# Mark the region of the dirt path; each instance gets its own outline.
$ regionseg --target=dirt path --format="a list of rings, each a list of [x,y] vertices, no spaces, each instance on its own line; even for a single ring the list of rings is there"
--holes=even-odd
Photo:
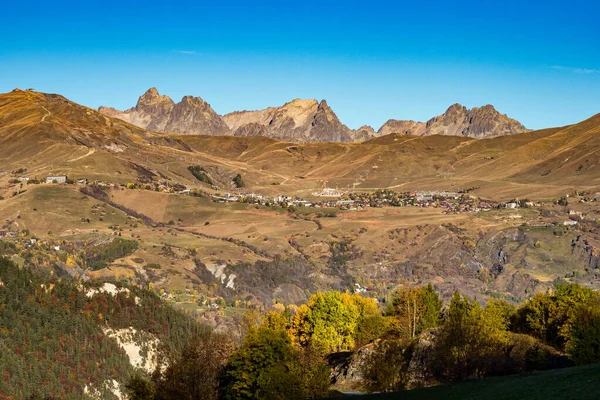
[[[90,149],[87,154],[80,156],[66,161],[69,162],[74,162],[80,160],[89,156],[95,153],[96,150],[94,149]]]
[[[51,113],[47,108],[42,106],[43,109],[45,110],[47,114],[42,117],[41,122],[44,122],[47,117],[51,115]]]

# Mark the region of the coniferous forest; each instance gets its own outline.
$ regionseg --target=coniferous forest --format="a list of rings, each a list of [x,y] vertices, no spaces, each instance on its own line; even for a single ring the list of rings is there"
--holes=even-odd
[[[173,309],[152,292],[115,282],[113,291],[102,290],[104,282],[83,282],[17,266],[4,257],[0,262],[0,398],[10,399],[61,398],[117,398],[109,383],[116,382],[123,397],[133,399],[280,399],[323,398],[332,395],[331,386],[348,379],[348,365],[354,365],[362,390],[378,392],[398,391],[471,379],[572,366],[600,361],[600,297],[597,292],[575,284],[557,284],[552,292],[536,295],[519,306],[504,301],[491,299],[485,304],[457,293],[444,305],[433,286],[400,288],[383,303],[357,294],[335,291],[315,293],[306,304],[296,307],[275,306],[270,310],[251,309],[240,322],[237,334],[215,332],[197,323],[189,316]],[[148,346],[150,336],[158,340],[156,368],[152,371],[133,367],[127,354],[107,332],[134,328],[141,347]]]

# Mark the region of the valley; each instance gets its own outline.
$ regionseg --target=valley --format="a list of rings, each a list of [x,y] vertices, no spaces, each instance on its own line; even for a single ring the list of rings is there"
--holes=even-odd
[[[156,290],[171,301],[215,325],[227,326],[227,318],[218,318],[250,305],[269,307],[273,301],[299,305],[317,291],[334,288],[340,290],[365,288],[372,297],[383,298],[399,284],[424,285],[431,282],[446,299],[456,290],[484,299],[491,297],[521,301],[552,286],[556,280],[567,280],[598,288],[600,233],[597,208],[600,116],[571,126],[478,140],[466,137],[391,134],[360,143],[285,143],[262,137],[168,135],[147,131],[56,96],[17,90],[0,96],[1,129],[0,134],[0,228],[15,233],[25,255],[49,267],[71,256],[82,276],[116,279]],[[92,269],[78,252],[37,250],[39,246],[77,248],[77,243],[104,243],[120,237],[140,243],[136,250]],[[437,201],[415,202],[415,192],[459,193],[469,205],[462,213]],[[312,195],[323,187],[338,187],[346,204]],[[225,194],[262,196],[270,201],[222,201]],[[406,196],[406,206],[394,207],[380,196],[384,188],[392,196]],[[44,183],[47,176],[66,176],[73,183]],[[189,171],[190,165],[200,168],[202,180]],[[506,204],[520,198],[522,207],[509,208]],[[295,198],[317,206],[292,205]],[[233,181],[237,174],[243,182],[241,189]],[[37,245],[23,247],[33,237]]]

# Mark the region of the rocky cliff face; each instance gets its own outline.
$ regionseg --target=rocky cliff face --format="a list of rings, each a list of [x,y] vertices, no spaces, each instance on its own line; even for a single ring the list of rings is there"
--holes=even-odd
[[[397,120],[389,120],[379,129],[378,134],[383,135],[397,133],[423,136],[432,135],[448,135],[465,136],[480,139],[520,133],[530,131],[520,123],[504,114],[500,113],[491,105],[469,109],[459,104],[454,104],[448,108],[446,112],[439,116],[433,117],[425,123],[421,122]]]
[[[419,136],[423,134],[425,130],[426,124],[422,122],[418,122],[410,120],[398,120],[390,119],[379,129],[377,133],[381,136],[386,135],[393,133],[398,133],[411,135],[415,135]]]
[[[458,104],[453,105],[444,113],[424,123],[410,120],[388,120],[377,132],[371,127],[366,125],[354,131],[341,122],[326,101],[296,99],[281,106],[252,111],[240,111],[220,116],[200,97],[185,96],[178,104],[167,96],[161,96],[155,88],[151,88],[140,97],[135,107],[125,111],[121,111],[108,107],[100,107],[99,111],[109,116],[118,118],[146,129],[163,133],[246,136],[263,136],[279,140],[304,143],[309,142],[360,142],[384,135],[395,133],[421,136],[428,135],[453,135],[466,136],[480,139],[529,131],[517,121],[501,114],[491,105],[470,109]]]
[[[325,100],[320,101],[296,99],[279,107],[271,107],[263,110],[234,112],[223,116],[224,120],[236,136],[248,136],[261,135],[280,140],[298,142],[343,142],[362,141],[377,136],[372,128],[363,127],[355,131],[342,124]]]
[[[352,131],[352,136],[354,140],[352,141],[356,141],[359,142],[368,140],[379,136],[379,135],[372,127],[367,125],[362,125],[358,130]]]
[[[175,103],[170,97],[159,95],[157,88],[151,88],[139,98],[136,107],[123,111],[107,107],[100,107],[99,111],[111,117],[116,117],[146,129],[164,133],[187,134],[223,135],[230,133],[228,127],[218,114],[204,101],[200,97],[184,96],[180,103]]]
[[[504,114],[500,114],[492,105],[488,105],[478,108],[469,109],[459,104],[454,104],[443,114],[427,121],[425,131],[422,135],[451,135],[466,136],[480,139],[520,133],[528,131],[522,124]]]

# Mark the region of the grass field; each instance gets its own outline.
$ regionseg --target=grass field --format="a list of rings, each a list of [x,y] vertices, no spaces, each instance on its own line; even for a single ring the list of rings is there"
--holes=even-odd
[[[452,385],[420,389],[396,393],[360,396],[365,400],[482,400],[547,400],[551,399],[572,400],[600,399],[600,364],[592,364],[592,365],[511,376],[490,378],[479,381],[459,383]]]

